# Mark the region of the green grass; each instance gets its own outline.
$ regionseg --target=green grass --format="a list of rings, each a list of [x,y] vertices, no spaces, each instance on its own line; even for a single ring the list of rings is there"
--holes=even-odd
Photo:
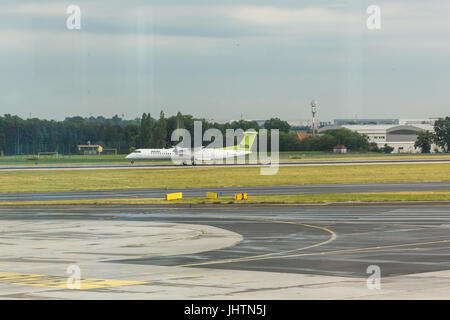
[[[58,157],[51,155],[44,155],[37,159],[37,155],[28,155],[8,156],[0,157],[0,165],[34,165],[37,163],[38,165],[45,164],[111,164],[130,163],[130,160],[124,158],[127,155],[122,155],[58,155]],[[145,161],[148,162],[161,162],[161,160],[153,160],[151,161]]]
[[[131,162],[125,158],[126,154],[118,155],[59,155],[58,157],[47,155],[41,156],[38,161],[37,155],[28,155],[8,156],[0,157],[0,165],[35,165],[36,163],[39,165],[74,164],[122,164]],[[369,153],[362,153],[354,152],[346,154],[335,154],[330,152],[314,151],[297,151],[293,152],[280,152],[279,157],[281,161],[286,161],[337,160],[359,159],[357,160],[371,159],[426,159],[430,158],[435,159],[446,158],[450,159],[450,154],[391,154]],[[170,162],[166,160],[138,160],[137,163]]]
[[[230,187],[239,186],[290,185],[360,183],[440,181],[450,181],[450,163],[448,164],[369,165],[321,166],[298,166],[280,167],[278,174],[266,176],[260,174],[260,169],[256,167],[229,167],[219,168],[197,167],[187,167],[160,169],[92,170],[31,171],[8,171],[0,172],[0,193],[16,192],[98,190],[158,188]]]
[[[178,200],[167,201],[163,199],[148,198],[144,199],[101,199],[79,200],[30,201],[10,202],[0,202],[0,206],[23,205],[130,205],[153,204],[163,205],[180,204],[208,204],[212,205],[225,204],[292,204],[337,203],[343,203],[347,202],[351,203],[405,201],[450,201],[450,191],[440,191],[438,192],[405,192],[383,193],[354,193],[332,194],[321,194],[270,196],[249,196],[248,200],[235,201],[233,197],[222,197],[218,199],[208,199],[201,197],[186,198]]]
[[[349,160],[353,159],[362,160],[377,160],[395,159],[399,160],[404,159],[450,159],[450,154],[441,153],[435,154],[402,154],[398,153],[392,154],[377,153],[371,152],[351,152],[344,154],[335,154],[331,152],[312,151],[308,152],[297,151],[293,152],[280,152],[280,160],[295,161],[299,161],[303,160],[307,161],[324,160],[328,161],[333,160]]]

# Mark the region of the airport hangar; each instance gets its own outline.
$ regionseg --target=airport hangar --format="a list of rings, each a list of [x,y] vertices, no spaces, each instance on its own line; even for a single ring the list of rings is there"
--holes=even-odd
[[[348,124],[346,125],[332,125],[323,127],[318,130],[318,134],[323,134],[329,131],[344,128],[366,135],[370,142],[375,142],[379,148],[383,147],[386,144],[394,148],[393,153],[419,153],[420,149],[414,147],[415,142],[419,131],[427,131],[434,132],[433,126],[429,124],[400,125],[396,124],[391,125],[383,124],[378,124],[358,125]],[[431,147],[431,152],[437,150],[441,151],[439,147],[433,144]]]

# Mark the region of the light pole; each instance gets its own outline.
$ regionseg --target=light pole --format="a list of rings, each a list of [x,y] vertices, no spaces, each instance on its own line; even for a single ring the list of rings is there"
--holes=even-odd
[[[316,100],[312,100],[311,103],[312,119],[312,131],[313,137],[315,134],[315,117],[317,108],[317,104],[318,105]]]

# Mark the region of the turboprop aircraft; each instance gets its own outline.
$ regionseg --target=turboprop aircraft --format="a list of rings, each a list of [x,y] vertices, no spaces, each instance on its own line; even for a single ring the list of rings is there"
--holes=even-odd
[[[137,149],[125,157],[131,161],[132,165],[135,160],[149,160],[153,159],[181,161],[186,166],[190,161],[194,166],[196,161],[215,161],[230,158],[234,158],[251,154],[251,149],[256,137],[257,132],[253,131],[247,131],[243,133],[244,136],[238,145],[222,148],[205,148],[203,147],[197,150],[188,148],[175,147],[166,149]]]

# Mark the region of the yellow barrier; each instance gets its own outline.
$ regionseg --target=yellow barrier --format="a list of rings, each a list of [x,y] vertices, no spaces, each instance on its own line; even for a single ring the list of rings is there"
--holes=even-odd
[[[178,193],[174,193],[166,194],[166,200],[171,200],[182,199],[182,193],[180,192]]]
[[[217,193],[207,192],[206,193],[206,198],[211,199],[216,199],[218,198],[218,194]]]
[[[239,194],[235,194],[235,195],[234,199],[237,200],[247,200],[248,198],[247,193],[243,193]]]

